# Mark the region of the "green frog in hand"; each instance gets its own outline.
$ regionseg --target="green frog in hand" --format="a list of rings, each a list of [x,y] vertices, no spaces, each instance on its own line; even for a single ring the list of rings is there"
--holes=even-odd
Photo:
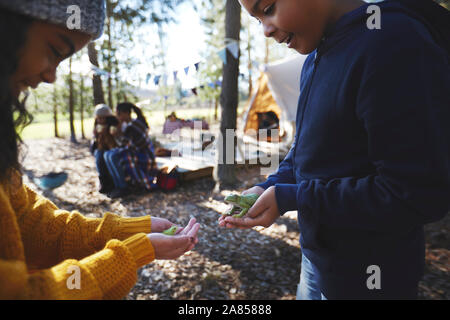
[[[232,217],[236,218],[240,218],[244,216],[253,205],[255,203],[259,196],[258,194],[239,195],[235,194],[231,194],[231,195],[226,196],[224,200],[225,202],[233,205],[231,209],[222,215],[232,215]],[[234,214],[237,210],[239,212],[235,214]]]

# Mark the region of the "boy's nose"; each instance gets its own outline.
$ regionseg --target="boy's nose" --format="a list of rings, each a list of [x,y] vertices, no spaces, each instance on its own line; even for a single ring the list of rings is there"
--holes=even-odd
[[[275,26],[273,24],[265,22],[263,22],[263,26],[264,34],[266,37],[273,37],[274,34],[276,30]]]

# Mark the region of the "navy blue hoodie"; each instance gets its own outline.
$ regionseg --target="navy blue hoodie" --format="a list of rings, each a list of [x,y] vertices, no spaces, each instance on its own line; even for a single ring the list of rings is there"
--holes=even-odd
[[[320,286],[323,294],[330,299],[400,298],[413,291],[422,275],[424,267],[424,236],[423,225],[441,219],[449,212],[450,192],[450,72],[448,53],[435,42],[430,32],[415,14],[400,4],[389,1],[377,4],[381,10],[381,29],[370,30],[367,26],[367,4],[343,16],[326,33],[318,48],[307,57],[302,72],[294,144],[276,172],[261,185],[264,189],[274,185],[279,214],[297,209],[302,253],[319,268]],[[367,269],[373,264],[380,268],[381,289],[369,289],[366,282],[373,272]]]

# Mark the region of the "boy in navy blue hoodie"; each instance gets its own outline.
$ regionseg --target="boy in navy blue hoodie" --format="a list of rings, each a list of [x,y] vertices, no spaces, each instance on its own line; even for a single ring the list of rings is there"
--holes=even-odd
[[[450,78],[449,55],[431,27],[418,12],[395,0],[377,3],[381,20],[380,28],[370,28],[369,18],[375,18],[367,10],[369,4],[356,0],[241,0],[241,4],[262,23],[265,34],[303,54],[309,54],[302,70],[296,124],[296,137],[292,148],[275,173],[268,177],[267,181],[244,192],[261,194],[259,198],[244,218],[221,217],[218,225],[230,228],[250,228],[257,225],[269,227],[281,214],[297,209],[302,253],[302,297],[310,299],[413,299],[417,297],[418,283],[423,274],[425,246],[423,225],[441,219],[449,212],[450,186]]]

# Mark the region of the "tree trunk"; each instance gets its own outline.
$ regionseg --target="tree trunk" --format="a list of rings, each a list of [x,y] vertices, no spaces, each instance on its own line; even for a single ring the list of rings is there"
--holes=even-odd
[[[269,63],[269,38],[266,38],[265,41],[265,54],[264,63],[267,64]]]
[[[251,49],[251,38],[250,25],[249,23],[247,30],[248,28],[248,44],[247,48],[248,56],[248,67],[249,79],[248,96],[251,97],[253,89],[252,86],[252,68]]]
[[[59,138],[58,125],[58,115],[57,96],[57,90],[56,85],[53,85],[53,111],[54,129],[54,136],[57,138]]]
[[[73,81],[72,76],[73,78],[72,71],[72,58],[70,58],[69,61],[69,112],[70,132],[70,136],[71,142],[77,143],[74,124],[74,94]]]
[[[218,117],[218,109],[219,99],[220,98],[216,97],[214,99],[214,120],[217,121]]]
[[[113,109],[113,100],[112,77],[111,79],[112,71],[112,52],[111,31],[111,24],[112,18],[108,17],[106,25],[106,29],[108,37],[107,42],[108,53],[107,56],[107,70],[109,74],[107,82],[108,96],[108,103],[110,108]]]
[[[116,102],[117,104],[123,101],[123,95],[122,89],[121,82],[118,76],[119,72],[118,62],[116,58],[115,60],[114,67],[114,73],[116,76],[115,80],[116,92]],[[140,89],[140,86],[139,87]]]
[[[94,105],[100,104],[104,104],[105,102],[103,89],[102,84],[102,80],[100,75],[94,74],[92,80],[93,87]],[[88,46],[88,53],[89,59],[91,64],[99,68],[98,57],[98,53],[93,42],[91,42]]]
[[[226,49],[227,58],[227,62],[223,67],[223,74],[222,89],[220,99],[222,109],[220,131],[222,142],[219,142],[218,155],[219,155],[217,171],[217,176],[219,184],[224,185],[232,185],[237,182],[235,174],[235,148],[236,144],[235,134],[237,118],[238,96],[239,57],[236,60]],[[226,0],[225,33],[226,39],[234,39],[239,41],[239,36],[241,25],[241,7],[237,0]],[[228,131],[233,135],[227,136],[227,129],[233,129]]]
[[[84,95],[83,97],[84,89],[84,79],[81,75],[80,80],[80,107],[81,133],[82,139],[86,139],[84,127]]]

